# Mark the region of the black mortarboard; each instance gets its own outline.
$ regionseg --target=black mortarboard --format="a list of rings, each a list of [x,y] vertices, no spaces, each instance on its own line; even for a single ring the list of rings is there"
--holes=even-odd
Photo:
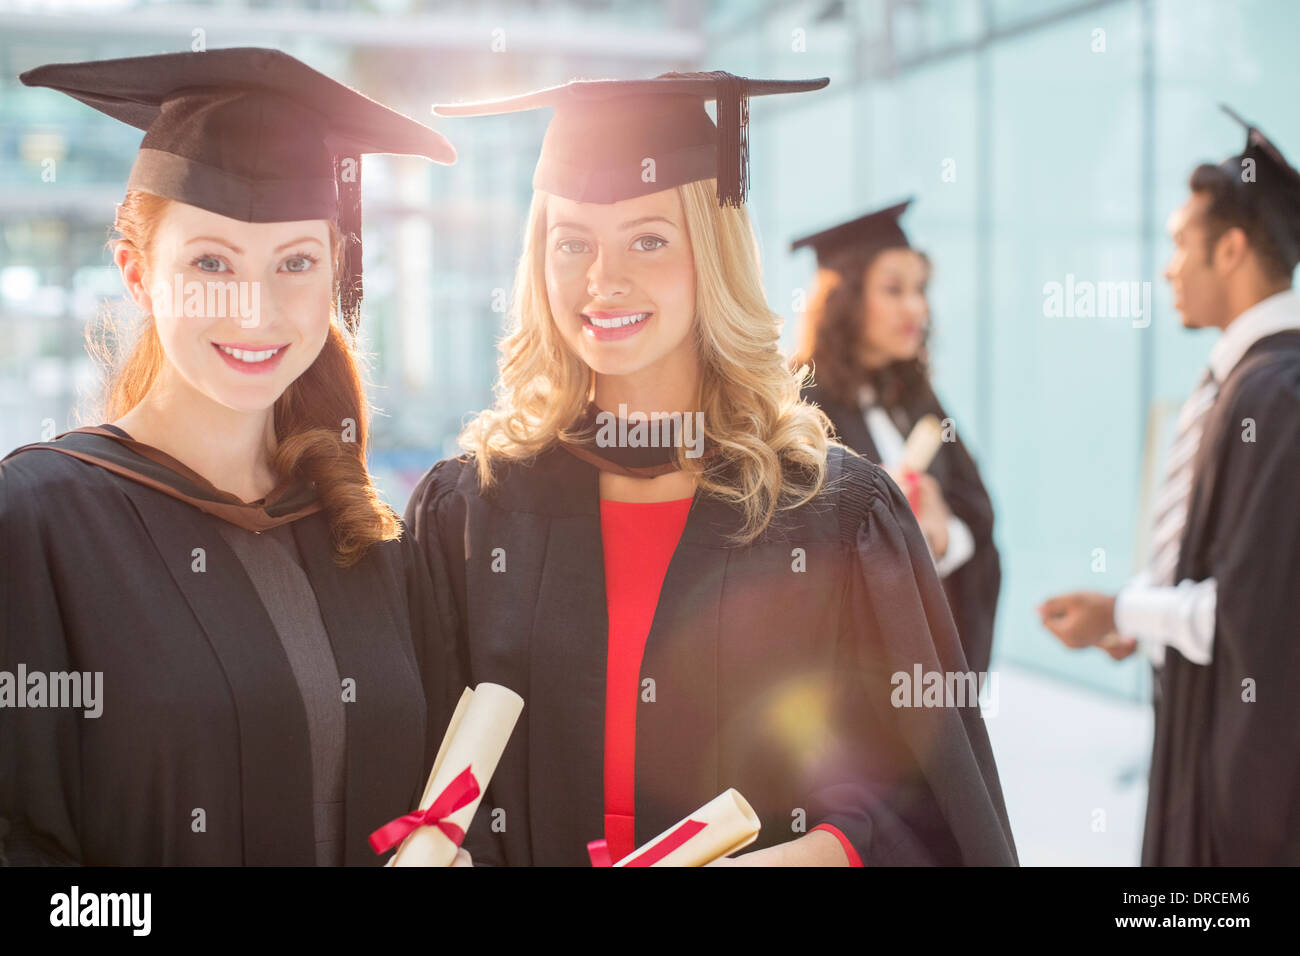
[[[545,137],[533,181],[534,188],[580,202],[612,203],[696,181],[716,178],[718,200],[735,206],[745,201],[748,188],[748,97],[815,90],[827,86],[829,78],[790,81],[749,79],[721,71],[688,73],[669,73],[643,80],[575,80],[563,85],[496,100],[434,106],[435,113],[447,116],[483,116],[552,106],[555,111]],[[709,117],[704,103],[717,100],[717,124]]]
[[[864,215],[821,231],[798,238],[791,243],[791,252],[809,245],[815,250],[819,266],[824,267],[841,252],[850,249],[859,249],[863,251],[886,248],[909,247],[909,242],[898,220],[915,199],[909,198],[899,203]]]
[[[273,222],[321,219],[336,221],[345,238],[341,288],[341,311],[349,328],[355,329],[361,296],[360,163],[362,153],[417,154],[446,165],[455,162],[455,150],[441,134],[378,103],[277,49],[232,48],[42,66],[20,74],[23,84],[57,89],[116,119],[146,131],[127,186],[246,222]]]
[[[1225,104],[1219,107],[1247,131],[1247,141],[1243,151],[1220,164],[1221,168],[1228,172],[1249,206],[1259,215],[1290,270],[1300,261],[1300,173],[1288,163],[1274,144],[1258,129]],[[1244,178],[1242,162],[1249,159],[1253,161],[1253,182]]]

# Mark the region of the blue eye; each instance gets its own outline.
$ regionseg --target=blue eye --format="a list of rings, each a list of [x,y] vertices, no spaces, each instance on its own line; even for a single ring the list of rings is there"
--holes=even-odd
[[[213,273],[218,273],[229,270],[225,262],[218,257],[210,255],[200,255],[190,262],[191,266],[197,268],[201,271]]]
[[[298,254],[285,259],[285,271],[296,273],[302,273],[310,270],[318,261],[316,257],[308,254]]]
[[[575,239],[568,239],[559,241],[556,247],[559,251],[571,254],[581,254],[586,251],[586,244],[584,241]],[[580,248],[570,248],[576,246]]]
[[[667,241],[660,237],[652,235],[647,235],[636,238],[632,244],[639,250],[647,252],[654,251],[667,245]],[[647,248],[643,243],[648,241],[656,244]]]

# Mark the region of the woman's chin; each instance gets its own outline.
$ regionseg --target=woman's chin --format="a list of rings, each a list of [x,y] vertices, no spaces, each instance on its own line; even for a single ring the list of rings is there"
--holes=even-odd
[[[232,411],[248,414],[262,413],[272,409],[285,390],[285,386],[277,387],[271,383],[261,383],[241,388],[224,387],[207,389],[207,395],[212,401]]]
[[[646,370],[654,363],[649,360],[639,360],[634,357],[630,357],[624,360],[613,360],[602,357],[589,357],[586,362],[595,374],[607,377],[625,377],[635,375]]]
[[[579,354],[586,365],[596,374],[604,376],[624,376],[634,374],[651,363],[640,350],[631,349],[619,350],[607,349],[598,344],[583,343],[584,345]],[[627,354],[619,354],[620,350]]]

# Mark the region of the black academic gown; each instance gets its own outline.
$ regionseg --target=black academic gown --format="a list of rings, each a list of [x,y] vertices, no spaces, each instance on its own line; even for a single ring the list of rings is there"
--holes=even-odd
[[[1142,858],[1143,865],[1300,865],[1300,493],[1300,331],[1271,335],[1254,344],[1224,382],[1207,422],[1195,460],[1193,490],[1175,579],[1216,579],[1217,593],[1213,655],[1208,666],[1190,663],[1175,649],[1167,648],[1164,666],[1158,670],[1154,746]],[[1244,440],[1248,418],[1254,423],[1254,442]]]
[[[132,451],[111,436],[73,432],[49,442],[101,460],[98,465],[40,446],[25,446],[0,463],[0,670],[102,672],[102,716],[87,719],[79,709],[0,708],[0,831],[7,831],[2,852],[11,864],[232,865],[314,865],[311,758],[305,710],[291,667],[257,592],[218,527],[222,520],[195,505],[223,507],[232,500]],[[319,509],[291,522],[342,677],[355,681],[355,702],[346,704],[345,864],[382,864],[367,842],[368,833],[415,807],[455,695],[443,683],[457,668],[438,643],[436,581],[409,543],[387,541],[346,571],[335,566],[326,516]],[[205,813],[205,832],[194,832],[199,809]],[[196,571],[199,548],[207,569]]]
[[[938,484],[952,513],[969,527],[976,549],[969,560],[943,579],[943,584],[969,664],[973,670],[987,672],[991,658],[996,610],[1001,580],[1000,560],[993,538],[994,510],[974,461],[960,438],[942,445],[928,471]],[[840,440],[848,447],[879,465],[880,456],[858,406],[828,399],[816,385],[804,390],[803,399],[820,406],[830,419]],[[904,412],[907,421],[913,425],[928,413],[942,420],[948,416],[931,392]]]
[[[895,672],[966,670],[965,660],[929,554],[902,495],[877,467],[836,447],[829,458],[828,489],[813,503],[780,516],[754,545],[729,548],[723,536],[741,528],[737,510],[698,491],[665,577],[640,669],[641,681],[653,680],[653,701],[640,697],[636,716],[635,839],[641,845],[729,787],[738,789],[756,809],[763,827],[754,849],[790,840],[820,823],[832,823],[848,836],[867,865],[940,863],[1015,864],[1016,856],[994,761],[978,707],[894,708],[889,701]],[[407,521],[433,566],[445,566],[451,575],[467,682],[495,681],[523,695],[525,708],[465,842],[477,864],[588,865],[587,842],[604,837],[603,778],[607,627],[597,468],[555,446],[527,465],[502,466],[498,486],[481,494],[472,458],[441,461],[421,480],[408,506]]]

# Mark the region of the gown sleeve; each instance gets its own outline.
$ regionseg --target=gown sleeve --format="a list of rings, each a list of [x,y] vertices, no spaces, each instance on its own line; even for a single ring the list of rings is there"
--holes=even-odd
[[[1256,375],[1238,390],[1228,422],[1227,451],[1221,462],[1216,495],[1221,503],[1210,550],[1210,572],[1218,585],[1212,665],[1216,675],[1210,699],[1198,703],[1210,710],[1205,782],[1212,841],[1221,863],[1300,864],[1300,830],[1300,724],[1296,703],[1300,698],[1300,644],[1297,640],[1296,616],[1300,606],[1300,506],[1296,493],[1300,464],[1300,367],[1294,363],[1282,374]],[[1241,439],[1244,419],[1255,422],[1257,438],[1253,443]],[[1250,678],[1257,691],[1248,701],[1245,683]]]
[[[464,685],[462,665],[456,638],[457,615],[454,609],[450,583],[442,566],[431,566],[410,527],[404,527],[400,544],[410,625],[420,676],[426,699],[426,738],[425,773],[431,767]],[[427,777],[420,777],[410,805],[414,810],[422,796]]]
[[[79,710],[63,707],[18,708],[8,701],[0,711],[0,863],[17,866],[80,865],[81,847],[77,828],[80,762]],[[12,676],[14,694],[25,694],[26,689],[16,683],[21,664],[26,673],[74,670],[65,638],[55,586],[47,570],[43,529],[34,503],[40,499],[38,475],[33,474],[28,455],[0,463],[0,671]]]
[[[839,497],[841,534],[850,558],[837,641],[832,746],[813,777],[809,821],[835,827],[850,841],[865,865],[1014,865],[1018,862],[991,747],[977,701],[969,698],[960,706],[912,706],[912,694],[900,694],[898,676],[914,681],[916,672],[961,675],[968,669],[945,596],[922,535],[902,493],[879,468],[856,456],[846,456]]]
[[[944,444],[935,463],[944,497],[953,515],[966,525],[973,540],[974,554],[945,578],[945,587],[968,661],[975,671],[987,670],[991,659],[995,617],[1001,582],[1001,564],[994,540],[994,515],[992,503],[975,462],[962,440],[958,436],[954,442]],[[942,421],[949,416],[934,398],[933,410]]]
[[[455,491],[464,467],[473,471],[473,461],[465,459],[448,459],[439,462],[425,474],[412,493],[405,515],[405,525],[423,564],[436,586],[440,640],[445,643],[445,654],[455,661],[457,679],[445,682],[450,696],[441,726],[436,729],[432,743],[436,749],[463,689],[472,684],[466,623],[466,558],[464,542],[466,515],[464,498]],[[471,855],[474,865],[505,865],[504,854],[499,837],[490,827],[491,785],[466,834],[463,846]]]

